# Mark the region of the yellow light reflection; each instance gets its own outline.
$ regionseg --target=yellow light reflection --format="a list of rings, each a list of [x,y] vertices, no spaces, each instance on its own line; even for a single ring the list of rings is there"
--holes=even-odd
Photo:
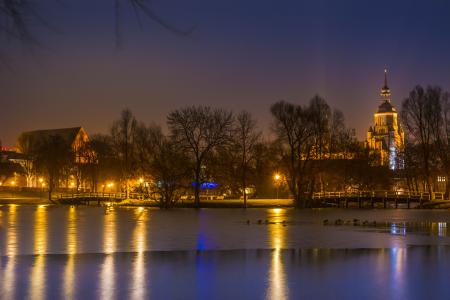
[[[64,294],[66,299],[74,299],[75,275],[75,257],[77,250],[77,235],[76,212],[76,208],[70,206],[67,219],[67,244],[66,251],[68,256],[67,261],[64,272]]]
[[[34,228],[34,252],[36,255],[33,267],[32,266],[30,281],[30,299],[45,299],[45,284],[46,280],[45,269],[45,254],[47,250],[47,210],[45,206],[38,206],[35,213]]]
[[[7,263],[5,267],[3,281],[3,292],[5,299],[14,299],[15,293],[14,285],[15,287],[16,274],[15,270],[16,266],[16,257],[18,248],[17,245],[17,213],[15,205],[10,205],[8,210],[7,233],[7,244],[6,253],[8,257]]]
[[[112,208],[107,208],[104,218],[103,246],[104,253],[106,254],[101,270],[100,276],[101,288],[100,295],[101,299],[113,299],[115,291],[115,281],[114,258],[113,254],[116,250],[116,211]]]
[[[266,295],[267,299],[288,299],[288,290],[286,284],[285,272],[284,269],[281,256],[281,250],[285,247],[286,227],[281,224],[285,211],[285,210],[277,208],[269,210],[270,221],[276,224],[268,224],[269,237],[272,250],[273,248],[270,269],[268,273],[268,279],[269,283]]]
[[[6,254],[9,256],[13,256],[17,254],[18,247],[17,246],[17,209],[16,205],[10,205],[9,208],[8,213],[7,234],[7,245]]]
[[[133,235],[132,241],[134,250],[136,253],[133,263],[132,286],[131,295],[131,299],[146,299],[146,292],[147,288],[145,284],[146,280],[145,256],[146,246],[146,227],[148,216],[147,211],[141,207],[136,209],[135,210],[136,226],[134,230]]]
[[[280,208],[275,208],[271,210],[274,212],[272,213],[278,214],[282,212],[283,210]]]

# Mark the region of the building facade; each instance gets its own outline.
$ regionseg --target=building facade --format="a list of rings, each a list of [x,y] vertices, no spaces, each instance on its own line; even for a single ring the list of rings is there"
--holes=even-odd
[[[26,178],[26,187],[40,187],[41,183],[38,178],[33,166],[32,154],[36,151],[43,142],[53,136],[57,136],[61,138],[69,145],[70,145],[74,154],[75,165],[84,164],[86,160],[84,155],[83,148],[89,141],[89,136],[83,127],[76,127],[72,128],[67,128],[43,130],[38,130],[21,133],[16,143],[14,150],[19,154],[26,158],[22,161],[20,163],[24,169],[24,173]]]
[[[373,118],[373,125],[369,127],[367,134],[366,147],[373,151],[379,158],[379,165],[387,165],[392,170],[394,170],[403,168],[402,150],[404,145],[404,132],[398,120],[398,114],[396,109],[391,102],[391,95],[387,80],[387,70],[385,70],[384,84],[381,90],[380,96],[381,103],[378,107],[378,109]]]

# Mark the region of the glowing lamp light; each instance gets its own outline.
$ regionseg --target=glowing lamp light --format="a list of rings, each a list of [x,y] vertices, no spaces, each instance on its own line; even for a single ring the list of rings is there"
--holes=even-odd
[[[281,175],[277,173],[274,175],[274,180],[277,181],[279,181],[281,179]]]
[[[41,178],[43,177],[39,178],[39,182],[42,183],[43,183],[43,178]]]
[[[72,181],[70,184],[71,187],[74,187],[75,185],[74,181],[73,183]]]
[[[139,183],[141,183],[141,185],[144,181],[144,179],[143,178],[139,178]]]
[[[15,181],[11,181],[11,185],[15,186],[14,185],[17,183]]]

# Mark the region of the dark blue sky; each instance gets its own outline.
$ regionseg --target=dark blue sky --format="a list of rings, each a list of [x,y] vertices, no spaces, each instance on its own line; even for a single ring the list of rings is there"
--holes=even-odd
[[[398,106],[415,84],[436,84],[450,90],[450,1],[340,1],[330,0],[314,1],[150,0],[151,7],[170,23],[181,28],[196,27],[189,37],[177,36],[142,16],[142,30],[126,0],[122,0],[121,35],[121,48],[115,48],[113,0],[46,0],[36,8],[53,29],[46,28],[35,19],[29,21],[41,45],[30,54],[30,49],[2,39],[0,47],[14,70],[0,70],[1,107],[0,112],[0,138],[6,146],[13,144],[19,131],[83,125],[89,133],[106,132],[122,108],[129,107],[141,121],[165,123],[165,116],[170,110],[190,104],[207,104],[236,110],[247,109],[257,117],[262,128],[267,129],[270,124],[269,106],[276,101],[282,99],[298,103],[306,103],[316,92],[325,98],[331,105],[343,111],[349,124],[356,129],[359,139],[364,137],[378,103],[378,95],[383,79],[383,69],[387,67],[394,104]]]

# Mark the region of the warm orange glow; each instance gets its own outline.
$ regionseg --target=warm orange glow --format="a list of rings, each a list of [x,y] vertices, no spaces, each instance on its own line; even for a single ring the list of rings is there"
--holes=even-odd
[[[281,213],[283,210],[280,208],[275,208],[271,210],[271,211],[277,215]]]
[[[281,175],[278,173],[277,172],[274,176],[274,180],[277,181],[279,181],[281,179]]]
[[[139,178],[139,183],[141,183],[141,185],[144,181],[144,179],[143,178]]]

